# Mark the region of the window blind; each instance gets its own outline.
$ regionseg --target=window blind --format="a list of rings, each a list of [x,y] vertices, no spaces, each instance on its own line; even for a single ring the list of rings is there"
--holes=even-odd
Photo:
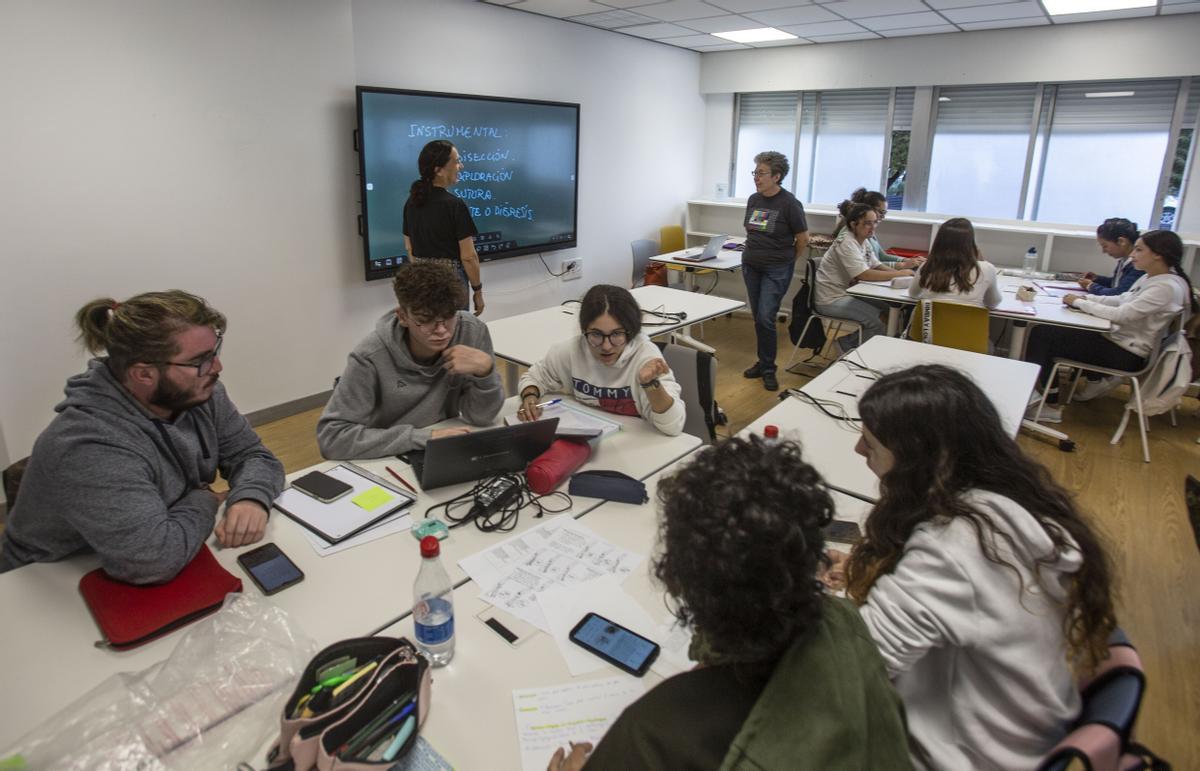
[[[1052,132],[1064,131],[1073,133],[1152,132],[1165,132],[1169,129],[1180,82],[1176,79],[1155,81],[1137,81],[1074,83],[1058,85]],[[1088,97],[1087,94],[1123,93],[1130,92],[1129,96]]]
[[[1036,86],[1031,84],[949,87],[940,89],[936,125],[936,133],[1019,133],[1028,134],[1032,118]]]
[[[740,95],[739,112],[739,126],[744,127],[772,127],[794,129],[796,121],[796,110],[799,97],[798,92],[774,92],[770,93],[745,93]]]

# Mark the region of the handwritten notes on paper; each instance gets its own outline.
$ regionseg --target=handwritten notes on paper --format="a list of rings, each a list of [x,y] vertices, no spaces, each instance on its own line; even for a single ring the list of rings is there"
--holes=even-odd
[[[568,742],[598,742],[620,713],[645,692],[641,681],[623,676],[542,688],[513,690],[513,698],[523,771],[542,771],[557,747],[569,747]]]

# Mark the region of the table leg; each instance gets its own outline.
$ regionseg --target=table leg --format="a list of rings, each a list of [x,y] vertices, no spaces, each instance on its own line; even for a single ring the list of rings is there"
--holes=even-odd
[[[518,373],[518,365],[513,362],[505,360],[501,360],[504,366],[502,376],[504,384],[506,396],[516,395],[519,380]]]
[[[893,304],[889,304],[888,308],[887,331],[887,336],[892,337],[896,337],[900,331],[900,324],[901,310],[900,306]]]
[[[1009,358],[1019,360],[1023,358],[1024,349],[1028,326],[1028,322],[1014,319],[1009,341]]]

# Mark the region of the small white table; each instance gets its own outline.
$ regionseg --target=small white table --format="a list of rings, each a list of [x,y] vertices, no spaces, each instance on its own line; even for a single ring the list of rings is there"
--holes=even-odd
[[[528,367],[542,359],[553,345],[580,333],[577,304],[564,304],[488,322],[495,357],[505,363],[505,382],[508,394],[516,393],[518,366]],[[729,313],[743,306],[745,301],[651,285],[633,289],[632,294],[644,312],[653,311],[685,314],[686,318],[675,321],[668,321],[652,315],[643,315],[643,331],[652,337],[676,331],[695,323]]]
[[[1009,358],[1022,359],[1029,325],[1046,324],[1104,332],[1112,328],[1109,321],[1073,309],[1063,304],[1060,297],[1039,293],[1032,303],[1016,300],[1015,294],[1019,285],[1033,285],[1033,280],[1000,274],[997,278],[1002,298],[1000,305],[988,312],[993,317],[1012,320],[1013,324],[1009,345]],[[909,296],[907,288],[892,289],[889,282],[860,282],[848,288],[847,293],[853,296],[884,301],[888,304],[888,336],[895,337],[900,331],[900,305],[915,305],[917,301]],[[1037,281],[1043,284],[1064,285],[1070,282],[1054,281]],[[1079,294],[1087,294],[1080,288]]]

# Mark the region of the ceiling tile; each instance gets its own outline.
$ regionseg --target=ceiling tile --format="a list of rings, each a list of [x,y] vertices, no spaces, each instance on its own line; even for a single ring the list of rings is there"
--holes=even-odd
[[[656,23],[652,24],[640,25],[620,28],[620,32],[651,39],[658,39],[675,37],[690,36],[694,34],[692,30],[669,23]]]
[[[733,13],[743,13],[797,6],[810,5],[810,0],[707,0],[708,3]]]
[[[603,4],[611,7],[624,9],[629,8],[634,8],[656,4],[663,2],[663,0],[602,0]]]
[[[761,28],[762,24],[742,16],[732,15],[721,16],[703,19],[687,20],[679,22],[680,25],[699,32],[712,33]]]
[[[1055,24],[1100,21],[1126,18],[1154,16],[1156,12],[1156,7],[1148,7],[1099,12],[1059,15],[1053,16],[1052,19]]]
[[[1044,17],[1034,17],[1023,19],[1012,19],[976,22],[968,22],[960,23],[958,26],[965,30],[978,30],[1035,26],[1045,26],[1051,24],[1048,18]]]
[[[922,12],[929,11],[927,6],[919,0],[838,0],[822,4],[824,8],[848,19],[857,19],[863,17]]]
[[[692,34],[686,36],[669,38],[669,42],[673,45],[679,45],[687,47],[721,45],[732,42],[706,34]]]
[[[520,1],[518,0],[485,0],[483,1],[492,4],[506,6]]]
[[[921,13],[903,14],[888,16],[881,16],[856,19],[857,23],[871,30],[878,31],[919,27],[944,25],[947,21],[936,13],[929,11]]]
[[[636,10],[640,13],[664,21],[674,21],[723,15],[725,11],[700,0],[668,0],[670,1],[642,7]]]
[[[926,4],[935,10],[953,9],[962,8],[1004,4],[1014,0],[925,0]]]
[[[630,11],[617,9],[613,9],[606,12],[581,15],[582,16],[569,17],[569,20],[589,25],[610,29],[641,24],[654,23],[658,20]]]
[[[724,45],[697,47],[691,49],[702,52],[707,52],[750,49],[749,46],[730,42],[730,43]]]
[[[871,39],[879,39],[879,35],[868,31],[864,31],[859,33],[853,33],[829,35],[809,36],[806,38],[816,43],[829,43]]]
[[[746,16],[765,25],[778,27],[783,25],[811,23],[842,20],[840,17],[818,6],[812,5],[751,13],[747,13]]]
[[[1168,5],[1164,4],[1161,10],[1162,15],[1195,12],[1200,11],[1200,2],[1188,1],[1176,4]]]
[[[863,32],[864,28],[849,21],[840,21],[800,25],[791,25],[779,28],[783,31],[803,37],[808,38],[815,36],[822,36],[840,34],[859,33]]]
[[[1037,17],[1046,18],[1040,5],[1032,0],[1025,0],[1021,2],[1016,2],[968,8],[942,10],[942,15],[952,22],[957,23],[988,21]]]
[[[749,44],[754,48],[763,48],[780,47],[802,45],[808,45],[811,43],[807,40],[802,38],[796,38],[787,40],[771,41]]]
[[[560,18],[609,11],[610,7],[601,4],[592,0],[521,0],[507,7]]]
[[[936,25],[924,27],[908,28],[892,30],[882,30],[878,33],[885,37],[899,37],[957,32],[957,28],[949,24],[944,25]]]

